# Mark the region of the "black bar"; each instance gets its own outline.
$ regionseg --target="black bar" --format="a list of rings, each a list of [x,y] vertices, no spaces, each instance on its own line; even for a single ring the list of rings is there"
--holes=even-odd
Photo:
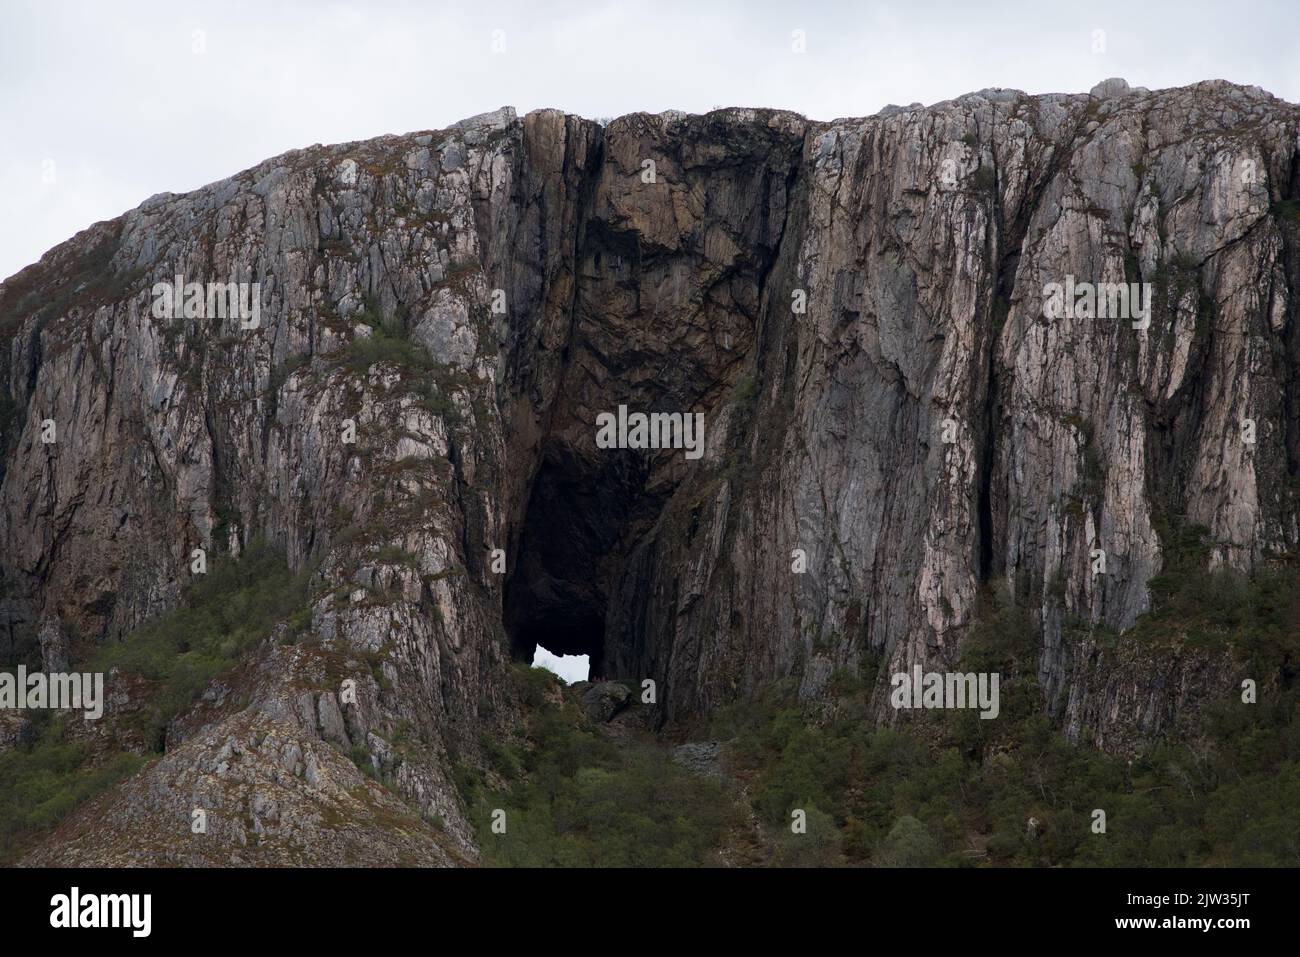
[[[192,943],[206,939],[337,946],[353,941],[371,946],[412,933],[435,949],[456,946],[469,933],[488,947],[514,935],[537,944],[577,943],[592,934],[643,935],[668,947],[710,936],[732,944],[752,936],[759,944],[789,933],[810,938],[844,936],[866,947],[904,936],[922,950],[939,943],[963,942],[983,950],[1033,941],[1066,945],[1090,940],[1178,941],[1180,946],[1195,938],[1217,947],[1231,947],[1257,933],[1272,939],[1294,932],[1295,871],[1283,870],[866,870],[531,871],[517,870],[38,870],[0,870],[0,891],[11,934],[64,936],[75,930],[51,927],[54,895],[134,894],[151,894],[149,936],[137,939],[130,928],[76,928],[82,939]],[[1247,920],[1249,927],[1164,925],[1165,921]],[[1118,926],[1118,920],[1154,919],[1151,927]]]

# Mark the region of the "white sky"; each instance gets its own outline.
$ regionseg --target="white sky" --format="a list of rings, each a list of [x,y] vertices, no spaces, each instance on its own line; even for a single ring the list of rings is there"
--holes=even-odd
[[[334,2],[309,0],[207,3],[178,0],[0,0],[0,278],[10,275],[80,229],[133,207],[155,192],[191,190],[293,148],[445,126],[466,116],[511,104],[521,111],[552,106],[591,117],[674,108],[698,113],[719,106],[783,107],[820,119],[869,115],[889,103],[932,103],[993,85],[1034,92],[1082,92],[1109,75],[1156,89],[1217,77],[1257,85],[1293,102],[1300,100],[1300,18],[1294,0],[1270,2],[1016,2],[723,2],[667,0],[497,3]],[[806,53],[792,52],[792,30],[806,34]],[[493,31],[504,31],[505,51],[493,53]],[[1105,52],[1094,52],[1095,30],[1105,33]],[[194,53],[195,30],[202,30],[206,52]]]
[[[589,657],[585,655],[559,656],[553,654],[540,646],[538,646],[532,663],[533,667],[539,667],[549,670],[558,675],[568,684],[588,680],[589,668]]]

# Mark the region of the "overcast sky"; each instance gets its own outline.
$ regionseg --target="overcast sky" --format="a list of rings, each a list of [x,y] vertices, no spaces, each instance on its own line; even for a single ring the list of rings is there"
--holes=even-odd
[[[156,192],[192,190],[292,148],[432,128],[508,104],[521,111],[550,106],[592,117],[671,109],[701,112],[719,106],[782,107],[819,119],[868,115],[891,103],[933,103],[993,85],[1034,92],[1082,92],[1109,75],[1156,89],[1215,77],[1256,85],[1293,102],[1300,100],[1300,19],[1294,1],[1213,3],[943,2],[756,3],[658,0],[559,3],[301,2],[177,2],[0,0],[0,278],[12,274],[82,228],[130,209]],[[805,52],[795,53],[795,30],[803,31]]]
[[[585,655],[558,656],[539,646],[538,646],[532,663],[534,667],[540,667],[549,670],[558,675],[568,684],[587,680],[589,671],[589,657]]]

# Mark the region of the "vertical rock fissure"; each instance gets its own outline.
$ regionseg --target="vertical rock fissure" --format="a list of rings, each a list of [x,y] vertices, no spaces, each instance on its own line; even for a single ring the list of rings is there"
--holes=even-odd
[[[978,539],[977,580],[987,582],[995,573],[993,484],[997,450],[997,423],[1000,410],[999,397],[998,346],[1003,324],[1009,314],[1009,305],[1019,259],[1019,242],[1005,236],[1000,197],[1001,177],[997,164],[995,146],[990,144],[990,153],[994,175],[994,185],[990,195],[992,258],[998,265],[989,312],[983,412],[983,439],[978,468]]]
[[[1283,211],[1277,217],[1282,244],[1282,256],[1288,304],[1287,325],[1283,346],[1284,354],[1282,374],[1285,385],[1284,399],[1287,423],[1285,443],[1288,475],[1294,480],[1300,473],[1300,304],[1297,300],[1300,288],[1300,216],[1288,217],[1285,213],[1286,208],[1300,206],[1300,131],[1297,133],[1297,148],[1292,153],[1286,189],[1282,190],[1278,208]]]

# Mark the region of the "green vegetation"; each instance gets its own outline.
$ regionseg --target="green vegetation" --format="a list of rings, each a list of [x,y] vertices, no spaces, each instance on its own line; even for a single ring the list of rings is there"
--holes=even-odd
[[[150,680],[151,693],[139,712],[120,719],[136,723],[149,745],[161,753],[167,723],[190,706],[210,681],[268,635],[277,623],[288,620],[290,632],[307,627],[307,573],[292,575],[279,554],[257,542],[238,561],[218,556],[205,576],[198,576],[185,588],[177,607],[135,630],[120,643],[107,646],[79,670],[105,672],[114,667]],[[69,722],[81,723],[80,716],[30,712],[35,729],[34,740],[0,754],[0,864],[12,862],[42,833],[51,828],[79,804],[140,769],[148,756],[117,750],[103,738],[74,739],[70,734]]]
[[[1195,296],[1195,333],[1199,335],[1212,326],[1217,307],[1213,297],[1205,291],[1200,274],[1200,264],[1194,255],[1180,249],[1158,264],[1151,278],[1153,286],[1152,305],[1156,314],[1166,317],[1168,327],[1172,329],[1173,316],[1185,299]]]
[[[964,670],[1001,672],[1001,718],[983,722],[974,711],[931,712],[903,729],[875,729],[866,721],[864,688],[844,698],[832,722],[813,723],[779,694],[723,712],[714,732],[737,735],[732,750],[743,774],[751,775],[753,804],[778,849],[787,844],[791,809],[812,808],[833,827],[807,846],[804,863],[893,865],[1294,866],[1300,863],[1300,690],[1286,680],[1246,706],[1226,688],[1223,701],[1209,708],[1204,734],[1186,741],[1165,743],[1131,762],[1067,742],[1045,717],[1034,666],[1035,635],[1026,609],[1001,593],[985,596],[978,627],[962,664]],[[1231,623],[1221,637],[1252,660],[1262,689],[1276,676],[1295,675],[1300,656],[1300,594],[1294,573],[1286,585],[1278,573],[1240,582],[1205,572],[1185,579],[1170,571],[1165,587],[1178,601],[1167,601],[1120,640],[1139,643],[1156,629],[1173,630],[1175,615],[1193,632],[1210,621]],[[1092,834],[1093,809],[1106,811],[1106,834]],[[818,826],[808,811],[808,835]]]
[[[997,177],[993,168],[988,166],[982,166],[975,171],[971,178],[974,189],[983,192],[995,192],[997,183]]]
[[[463,371],[434,359],[423,347],[410,339],[408,318],[403,308],[399,307],[396,315],[389,318],[383,317],[375,300],[368,296],[362,309],[353,320],[373,330],[367,335],[352,337],[338,354],[340,364],[354,374],[365,374],[375,363],[389,363],[399,368],[409,378],[403,385],[415,393],[424,407],[454,428],[463,424],[461,413],[452,398],[454,391],[468,383],[469,378]]]
[[[718,782],[691,775],[674,764],[663,749],[647,741],[627,740],[617,744],[587,725],[575,703],[552,704],[546,689],[556,679],[539,669],[519,669],[520,695],[531,707],[525,748],[484,742],[494,776],[505,785],[495,791],[484,777],[465,765],[458,766],[456,778],[476,825],[485,863],[497,866],[696,866],[711,863],[720,838],[736,821],[735,807]],[[497,835],[491,831],[491,812],[498,807],[506,811],[507,833]]]
[[[1029,596],[1001,586],[983,593],[960,670],[1000,674],[1000,717],[987,722],[975,710],[919,712],[895,729],[876,727],[867,711],[876,662],[857,675],[839,671],[829,685],[835,699],[814,718],[798,704],[789,686],[774,686],[716,713],[709,736],[725,742],[726,783],[691,776],[673,764],[651,736],[608,736],[586,724],[572,701],[557,705],[554,678],[536,668],[520,671],[520,695],[530,715],[522,745],[483,741],[489,774],[461,763],[456,778],[477,825],[486,863],[499,866],[706,865],[723,857],[784,866],[1294,866],[1300,863],[1300,714],[1300,582],[1294,569],[1264,571],[1250,577],[1205,571],[1204,529],[1184,523],[1162,524],[1167,569],[1152,582],[1155,609],[1122,635],[1094,628],[1105,654],[1140,660],[1142,655],[1230,655],[1259,681],[1259,704],[1242,704],[1233,686],[1205,705],[1202,731],[1183,740],[1166,740],[1130,760],[1067,741],[1048,718],[1037,674],[1038,639]],[[506,810],[507,834],[491,833],[491,811]],[[762,839],[752,842],[744,805],[757,822]],[[803,810],[804,833],[791,831],[794,810]],[[1094,833],[1095,809],[1105,811],[1105,833]]]
[[[290,631],[303,629],[309,622],[307,572],[294,576],[285,565],[282,557],[261,543],[254,543],[239,561],[218,557],[204,576],[196,576],[183,591],[178,607],[141,626],[120,643],[105,646],[88,667],[93,671],[106,671],[116,667],[156,683],[145,714],[145,738],[161,751],[166,727],[175,716],[188,708],[215,676],[233,666],[254,644],[267,637],[275,624],[288,620]]]
[[[1104,656],[1163,659],[1172,653],[1232,658],[1259,682],[1259,703],[1244,705],[1231,686],[1205,707],[1202,733],[1163,742],[1130,761],[1069,743],[1047,717],[1037,673],[1038,640],[1029,591],[998,586],[983,593],[960,669],[1000,674],[1000,717],[986,722],[974,710],[919,712],[895,729],[874,726],[867,707],[880,659],[871,656],[858,673],[837,672],[830,683],[832,699],[813,717],[783,685],[717,712],[710,737],[728,742],[722,755],[726,781],[691,774],[674,763],[662,741],[628,723],[615,736],[586,722],[577,704],[546,671],[519,666],[514,676],[527,721],[517,742],[483,738],[479,749],[485,763],[457,761],[453,772],[487,864],[495,866],[702,866],[737,860],[787,866],[1296,866],[1300,859],[1300,576],[1289,566],[1246,576],[1206,571],[1206,530],[1179,520],[1159,519],[1166,568],[1151,583],[1153,610],[1122,636],[1092,629]],[[148,679],[153,693],[137,716],[148,743],[159,748],[169,720],[189,706],[207,683],[285,620],[292,630],[306,626],[307,575],[292,575],[278,556],[259,544],[237,562],[222,558],[185,590],[178,607],[101,652],[91,669],[116,667]],[[116,751],[101,738],[74,738],[74,719],[37,713],[35,740],[0,755],[0,863],[11,862],[74,807],[139,768],[149,757]],[[427,744],[404,722],[392,737],[397,752]],[[366,775],[376,775],[369,753],[358,746],[350,755]],[[1093,833],[1094,808],[1106,812],[1106,833]],[[493,810],[506,811],[506,833],[493,832]],[[795,809],[803,811],[804,834],[790,830]],[[379,652],[366,659],[382,684]]]
[[[1288,199],[1273,203],[1270,210],[1277,219],[1295,224],[1300,224],[1300,199]]]
[[[412,372],[425,371],[433,367],[434,363],[423,348],[412,342],[403,335],[394,335],[377,328],[373,333],[367,336],[358,336],[349,341],[343,351],[343,365],[354,373],[363,373],[377,362],[390,362],[402,369]]]
[[[63,741],[63,715],[49,719],[48,713],[34,713],[45,719],[34,744],[0,753],[0,866],[13,863],[34,836],[51,828],[81,802],[135,772],[144,762],[144,757],[121,752],[113,754],[100,764],[89,763],[90,749],[86,744]],[[70,720],[81,721],[79,715]]]
[[[29,268],[6,282],[4,309],[0,314],[0,334],[9,335],[26,316],[35,313],[37,330],[75,309],[84,309],[118,301],[137,291],[136,286],[143,280],[144,270],[138,269],[119,274],[112,269],[112,261],[120,246],[120,224],[108,224],[111,230],[102,234],[93,246],[80,255],[64,250],[59,251],[53,264],[47,266],[43,263]],[[57,283],[50,283],[51,270],[60,270]],[[52,295],[42,283],[48,283],[56,289]]]
[[[751,412],[760,392],[760,387],[758,376],[752,372],[738,379],[733,389],[733,401],[738,408],[746,413]]]
[[[368,777],[374,779],[378,777],[371,756],[364,746],[359,744],[353,744],[349,753],[349,757],[359,770]]]
[[[384,317],[374,297],[366,296],[362,310],[353,317],[355,322],[367,326],[372,330],[369,335],[352,337],[341,352],[342,364],[354,373],[363,373],[377,362],[390,362],[407,371],[416,373],[428,371],[438,366],[423,348],[410,340],[405,315],[400,313],[392,317]]]
[[[311,362],[311,355],[304,353],[297,353],[289,356],[277,367],[272,372],[268,389],[270,395],[275,396],[288,379],[297,372],[309,367]]]
[[[1292,564],[1258,568],[1251,576],[1228,570],[1207,570],[1210,548],[1205,527],[1179,521],[1161,520],[1156,526],[1164,548],[1165,568],[1148,582],[1153,612],[1141,618],[1125,638],[1144,644],[1183,643],[1211,648],[1229,648],[1258,675],[1293,674],[1300,663],[1300,577]]]

